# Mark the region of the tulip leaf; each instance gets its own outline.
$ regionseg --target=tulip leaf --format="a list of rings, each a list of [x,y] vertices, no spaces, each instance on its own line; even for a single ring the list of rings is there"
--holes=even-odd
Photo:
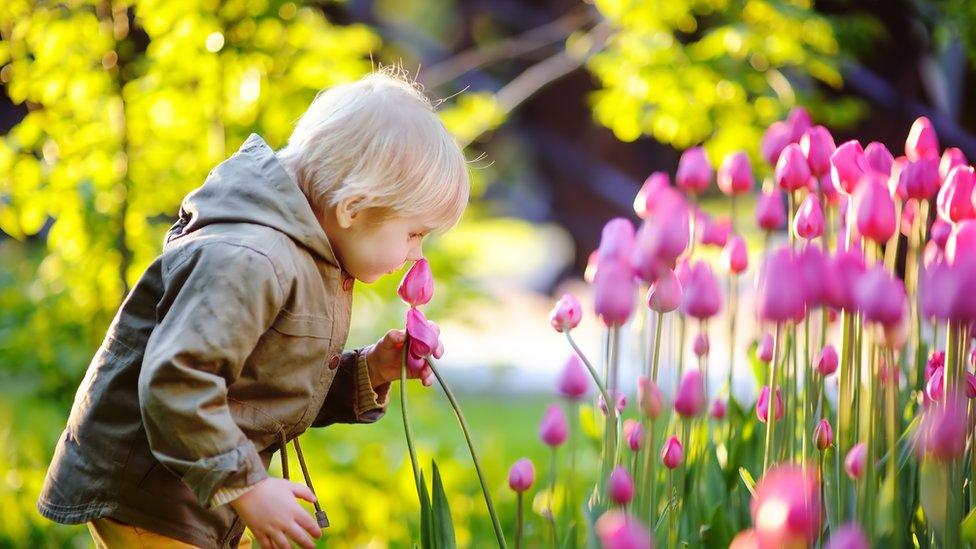
[[[753,477],[749,471],[744,467],[740,467],[739,470],[740,475],[746,487],[749,491],[753,498],[755,496],[755,489],[756,483]]]
[[[420,473],[421,527],[421,544],[424,549],[436,549],[436,545],[434,545],[431,504],[424,474],[422,469]]]
[[[961,536],[962,541],[972,545],[976,543],[976,509],[975,509],[969,513],[961,523]]]
[[[877,521],[877,533],[884,536],[894,534],[896,527],[893,520],[893,509],[896,504],[895,499],[895,489],[894,478],[888,476],[882,484],[876,510]]]
[[[455,534],[447,498],[443,488],[441,478],[436,462],[432,461],[433,477],[432,493],[433,497],[432,502],[432,516],[433,520],[432,531],[435,546],[439,548],[454,549],[456,546]]]

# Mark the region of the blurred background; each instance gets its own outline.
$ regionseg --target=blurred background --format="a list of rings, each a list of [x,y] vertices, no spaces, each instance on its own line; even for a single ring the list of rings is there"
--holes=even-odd
[[[556,297],[566,290],[580,296],[587,317],[579,330],[584,349],[598,356],[601,344],[583,272],[605,221],[617,215],[637,220],[632,201],[643,180],[655,169],[673,174],[682,149],[703,143],[714,165],[731,150],[746,149],[758,176],[769,174],[757,147],[764,129],[796,106],[803,106],[841,142],[852,136],[882,142],[898,156],[910,122],[923,114],[932,120],[942,142],[976,159],[976,104],[967,101],[976,71],[976,4],[963,0],[822,1],[724,0],[471,1],[373,0],[302,2],[271,0],[77,0],[65,2],[6,0],[0,4],[0,547],[89,547],[86,528],[58,526],[39,517],[33,505],[83,372],[123,297],[158,252],[182,198],[254,131],[279,148],[318,89],[360,77],[378,63],[403,65],[439,104],[440,115],[470,158],[473,198],[460,226],[426,246],[438,284],[427,315],[442,324],[447,351],[441,367],[455,388],[473,430],[506,531],[513,530],[515,502],[505,483],[508,466],[525,455],[544,471],[550,457],[535,435],[543,409],[554,399],[551,386],[569,350],[545,318]],[[334,525],[322,545],[338,547],[408,547],[417,536],[417,504],[395,394],[388,415],[374,426],[336,426],[306,434],[319,495]],[[440,389],[410,386],[411,403],[422,462],[437,457],[462,547],[494,546],[491,526],[458,426]],[[402,322],[404,307],[395,296],[400,274],[357,289],[349,348],[366,344]],[[712,215],[729,215],[715,188],[702,205]],[[530,513],[527,535],[546,526],[538,514]],[[591,410],[583,409],[583,429],[596,429]]]

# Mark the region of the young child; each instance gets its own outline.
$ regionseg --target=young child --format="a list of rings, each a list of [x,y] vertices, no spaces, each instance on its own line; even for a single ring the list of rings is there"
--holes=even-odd
[[[67,525],[86,522],[99,547],[237,547],[247,525],[263,547],[311,547],[328,520],[316,504],[318,523],[295,499],[316,500],[296,438],[308,428],[340,423],[372,423],[386,413],[389,382],[399,377],[404,331],[392,330],[373,346],[345,352],[354,279],[369,283],[421,257],[423,236],[455,225],[467,204],[469,189],[465,159],[422,92],[395,71],[387,70],[321,92],[301,118],[285,148],[276,153],[254,133],[235,154],[215,168],[201,187],[186,196],[160,255],[147,269],[119,309],[78,390],[67,425],[59,441],[37,504],[41,515]],[[287,479],[286,441],[293,440],[307,486],[267,476],[273,452],[282,451],[282,467]],[[416,375],[428,386],[433,376],[428,368]]]

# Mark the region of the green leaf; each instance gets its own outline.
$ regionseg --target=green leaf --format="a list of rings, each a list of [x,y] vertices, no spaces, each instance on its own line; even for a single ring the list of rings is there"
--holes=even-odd
[[[442,483],[437,464],[432,459],[433,479],[433,484],[432,488],[433,496],[432,515],[433,521],[432,530],[435,546],[441,548],[454,549],[456,546],[455,534],[448,502]]]
[[[423,471],[421,470],[420,474],[421,490],[421,542],[423,549],[436,549],[436,545],[434,545],[432,518],[432,513],[430,500]]]
[[[755,487],[756,483],[750,472],[744,467],[740,467],[739,470],[740,475],[746,487],[749,491],[752,496],[755,497]]]
[[[961,540],[969,544],[976,544],[976,509],[975,509],[969,513],[962,522],[961,527]]]

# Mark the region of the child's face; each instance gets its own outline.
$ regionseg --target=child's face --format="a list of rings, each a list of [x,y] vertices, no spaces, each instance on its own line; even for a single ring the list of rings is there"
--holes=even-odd
[[[351,214],[341,204],[321,215],[320,220],[342,268],[355,278],[366,283],[373,282],[382,276],[398,270],[408,261],[416,261],[422,257],[422,241],[432,226],[421,216],[383,218],[371,210],[365,210]]]

